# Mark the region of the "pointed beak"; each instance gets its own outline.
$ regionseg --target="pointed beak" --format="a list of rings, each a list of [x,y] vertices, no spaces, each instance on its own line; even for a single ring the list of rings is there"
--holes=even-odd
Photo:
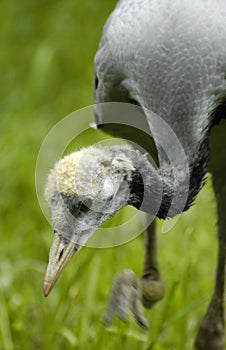
[[[76,242],[66,242],[62,235],[56,233],[54,234],[54,238],[50,252],[49,257],[49,261],[44,281],[44,295],[47,297],[55,284],[61,273],[64,269],[75,253],[78,249]]]

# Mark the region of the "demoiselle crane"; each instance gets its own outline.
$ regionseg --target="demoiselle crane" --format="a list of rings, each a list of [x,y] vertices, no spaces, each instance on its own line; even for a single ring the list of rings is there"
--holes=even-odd
[[[226,158],[226,59],[226,2],[222,0],[199,0],[192,2],[185,0],[120,0],[107,21],[95,60],[94,90],[96,106],[96,124],[106,132],[138,142],[147,149],[149,142],[140,137],[135,125],[144,123],[142,128],[155,145],[158,167],[153,166],[146,154],[128,144],[103,147],[91,147],[71,154],[59,161],[49,175],[45,193],[49,204],[54,232],[54,240],[50,252],[49,262],[44,283],[44,294],[48,295],[60,274],[73,255],[88,239],[100,225],[119,210],[128,204],[162,219],[175,216],[188,209],[205,183],[205,176],[208,169],[212,174],[218,209],[218,227],[219,249],[215,288],[209,307],[200,327],[195,344],[195,350],[224,350],[224,293],[226,242],[226,188],[225,184]],[[105,321],[109,324],[114,314],[124,317],[127,312],[123,306],[129,307],[140,325],[148,326],[139,304],[140,291],[143,295],[143,305],[149,307],[164,296],[164,289],[156,259],[155,228],[153,223],[147,231],[146,254],[144,271],[140,282],[131,271],[126,271],[116,279]],[[121,112],[115,113],[113,102],[128,103],[139,110],[139,117],[132,126],[127,128],[129,112],[124,120],[123,106]],[[125,302],[129,295],[133,301]],[[178,144],[182,146],[178,156]]]

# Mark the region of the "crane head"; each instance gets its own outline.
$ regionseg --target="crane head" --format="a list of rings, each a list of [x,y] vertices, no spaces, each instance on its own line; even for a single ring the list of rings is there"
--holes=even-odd
[[[129,183],[131,174],[133,170],[132,163],[128,160],[123,152],[119,152],[111,147],[105,147],[101,148],[91,147],[90,148],[75,152],[61,159],[50,172],[45,190],[45,195],[50,211],[51,219],[54,231],[54,237],[52,246],[50,250],[49,261],[44,282],[44,295],[47,296],[50,292],[61,273],[72,257],[87,241],[101,224],[127,204],[128,204],[130,193]]]

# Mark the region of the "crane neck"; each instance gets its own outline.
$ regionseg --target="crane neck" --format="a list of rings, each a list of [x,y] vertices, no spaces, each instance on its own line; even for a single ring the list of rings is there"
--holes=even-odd
[[[132,153],[132,160],[134,167],[134,171],[132,172],[130,184],[130,196],[129,203],[138,209],[156,216],[162,219],[173,217],[185,210],[188,199],[190,182],[189,176],[189,172],[186,173],[183,168],[174,168],[168,164],[166,164],[162,167],[158,168],[155,167],[146,156],[134,150]]]

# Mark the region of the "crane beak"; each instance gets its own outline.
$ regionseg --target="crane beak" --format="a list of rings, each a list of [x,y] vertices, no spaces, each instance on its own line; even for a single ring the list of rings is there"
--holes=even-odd
[[[49,257],[49,261],[44,281],[44,295],[47,297],[55,284],[61,273],[73,256],[78,249],[76,242],[65,241],[62,235],[55,233],[53,242],[50,250]]]

